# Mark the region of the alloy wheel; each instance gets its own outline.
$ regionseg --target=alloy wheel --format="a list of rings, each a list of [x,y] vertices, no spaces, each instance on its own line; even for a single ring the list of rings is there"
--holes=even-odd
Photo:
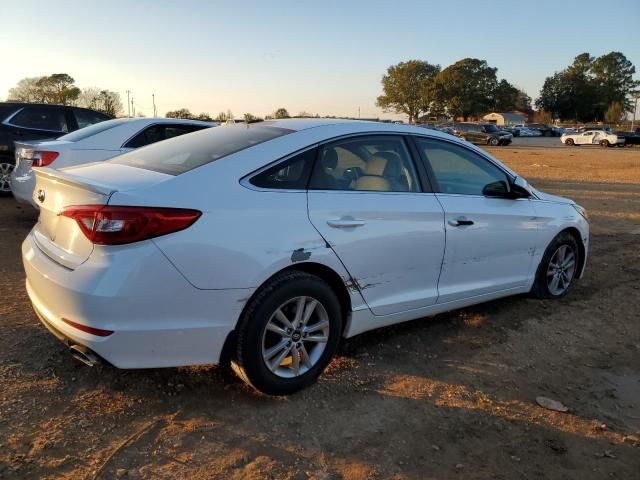
[[[554,253],[549,263],[547,271],[547,285],[550,293],[555,296],[562,295],[568,289],[575,274],[576,266],[576,256],[574,250],[570,245],[564,244],[559,247]]]
[[[306,296],[300,296],[288,300],[275,310],[268,322],[262,335],[262,357],[266,367],[277,376],[284,378],[290,378],[302,375],[311,369],[319,360],[325,348],[329,338],[330,324],[328,315],[323,305],[316,299]]]
[[[0,163],[0,192],[11,192],[10,180],[10,176],[14,169],[14,165],[9,163]]]

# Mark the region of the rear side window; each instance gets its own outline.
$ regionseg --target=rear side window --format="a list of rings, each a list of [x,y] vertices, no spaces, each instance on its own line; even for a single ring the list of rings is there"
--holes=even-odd
[[[137,148],[168,139],[172,138],[206,128],[205,126],[191,125],[168,125],[162,124],[148,127],[125,144],[124,147],[131,148]]]
[[[81,129],[91,125],[99,123],[109,119],[106,115],[94,111],[75,108],[77,109],[73,109],[78,126]]]
[[[109,120],[77,130],[71,133],[69,133],[58,138],[60,140],[64,140],[68,141],[75,142],[82,140],[94,135],[98,134],[123,124],[123,120],[117,120]]]
[[[298,190],[303,190],[307,188],[307,184],[316,153],[316,148],[301,153],[262,172],[250,179],[250,183],[260,188]]]
[[[116,157],[108,162],[136,167],[173,175],[178,175],[229,155],[293,132],[293,130],[254,124],[247,125],[244,124],[210,128],[185,136],[180,136],[161,143],[153,144],[129,153]]]
[[[65,112],[63,108],[57,108],[32,106],[24,108],[20,111],[11,119],[10,123],[16,126],[27,128],[60,132],[67,132],[68,128],[65,116]]]

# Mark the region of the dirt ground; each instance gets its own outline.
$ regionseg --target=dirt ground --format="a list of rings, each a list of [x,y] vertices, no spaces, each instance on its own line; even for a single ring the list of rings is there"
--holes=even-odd
[[[640,154],[638,149],[565,148],[561,149],[503,147],[491,151],[540,189],[574,198],[591,212],[591,248],[586,275],[562,301],[544,301],[518,296],[361,335],[344,343],[339,355],[316,385],[287,399],[260,396],[217,367],[124,371],[105,366],[90,368],[76,363],[61,344],[38,323],[26,295],[19,246],[34,221],[35,215],[9,199],[0,199],[0,286],[0,478],[59,478],[334,479],[391,478],[428,479],[466,478],[495,479],[628,479],[640,477]],[[541,395],[563,402],[570,410],[562,414],[537,406],[535,398]]]

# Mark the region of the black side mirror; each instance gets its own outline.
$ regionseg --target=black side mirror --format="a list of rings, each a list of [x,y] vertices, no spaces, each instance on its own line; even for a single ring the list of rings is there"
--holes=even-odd
[[[483,195],[489,197],[510,197],[510,191],[507,182],[501,180],[494,182],[485,185],[482,191]]]

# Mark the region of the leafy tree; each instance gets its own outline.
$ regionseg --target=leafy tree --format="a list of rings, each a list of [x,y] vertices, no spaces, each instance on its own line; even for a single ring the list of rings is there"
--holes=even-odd
[[[283,119],[290,118],[290,116],[288,112],[285,108],[280,108],[275,111],[274,116],[277,119]]]
[[[498,85],[496,74],[497,69],[489,67],[486,61],[472,58],[465,58],[442,70],[435,78],[435,95],[446,107],[449,114],[456,117],[461,115],[465,121],[471,116],[478,116],[494,108],[495,95]]]
[[[186,108],[182,108],[174,111],[170,111],[165,114],[165,117],[169,118],[186,119],[195,119],[194,115],[190,112],[190,110]]]
[[[620,122],[623,118],[625,114],[625,109],[620,102],[614,101],[610,105],[606,111],[604,117],[606,122],[612,124],[616,124]]]
[[[257,117],[250,113],[245,113],[244,115],[243,113],[243,118],[246,123],[249,123],[253,121],[257,120]]]
[[[409,123],[414,123],[416,119],[430,110],[435,99],[433,93],[433,80],[440,71],[440,66],[431,64],[425,61],[417,60],[411,60],[390,66],[382,79],[383,94],[377,98],[376,104],[386,112],[405,113],[409,118]]]
[[[208,113],[204,112],[203,112],[193,118],[203,121],[213,121],[213,119]]]
[[[19,101],[67,105],[71,105],[76,102],[81,92],[79,88],[75,86],[74,80],[70,75],[63,73],[59,73],[48,76],[26,78],[19,81],[15,88],[9,89],[9,99]]]
[[[500,112],[510,111],[516,108],[516,104],[518,100],[520,92],[517,88],[504,79],[497,83],[494,94],[494,110]]]
[[[612,103],[616,102],[620,103],[624,110],[629,110],[631,107],[629,96],[631,92],[640,86],[640,81],[636,81],[632,78],[636,71],[634,66],[621,52],[611,52],[597,58],[592,64],[591,69],[595,86],[597,90],[601,106],[611,106]]]
[[[551,114],[547,112],[543,109],[540,109],[534,112],[534,123],[548,124],[552,123],[553,120]]]
[[[316,116],[306,111],[302,111],[297,114],[298,119],[299,118],[313,118]]]

